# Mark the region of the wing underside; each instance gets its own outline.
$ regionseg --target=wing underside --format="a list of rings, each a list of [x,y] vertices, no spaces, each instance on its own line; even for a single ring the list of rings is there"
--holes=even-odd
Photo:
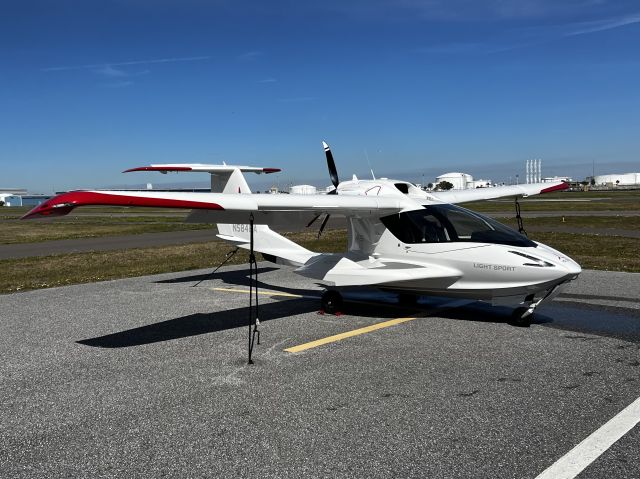
[[[35,207],[25,215],[22,219],[66,215],[78,206],[118,206],[171,208],[205,210],[214,215],[217,222],[226,223],[249,223],[249,217],[253,214],[255,224],[269,224],[273,217],[291,214],[296,216],[302,212],[362,217],[381,216],[401,211],[405,205],[401,198],[363,197],[352,197],[333,195],[273,195],[206,193],[106,191],[74,191],[58,195]]]

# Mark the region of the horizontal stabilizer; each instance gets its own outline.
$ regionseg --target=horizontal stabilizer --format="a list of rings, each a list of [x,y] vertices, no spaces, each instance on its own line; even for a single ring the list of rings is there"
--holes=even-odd
[[[213,174],[230,173],[237,169],[243,172],[252,172],[258,174],[268,174],[282,171],[278,168],[272,168],[245,166],[227,165],[200,164],[158,164],[128,169],[123,173],[138,171],[157,171],[162,173],[175,172],[207,172]]]
[[[254,225],[254,250],[261,253],[286,260],[286,264],[297,266],[303,265],[311,258],[317,254],[307,249],[269,229],[269,226],[259,225]],[[229,242],[240,248],[249,249],[250,247],[249,235],[247,229],[251,230],[249,225],[228,225],[239,229],[237,235],[217,234],[219,238]]]

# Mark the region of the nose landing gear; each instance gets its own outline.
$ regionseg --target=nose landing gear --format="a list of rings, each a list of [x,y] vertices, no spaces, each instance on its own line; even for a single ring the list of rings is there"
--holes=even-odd
[[[533,294],[526,297],[521,306],[516,308],[512,313],[508,324],[519,327],[530,327],[533,317],[533,313],[536,307],[543,299],[540,299],[536,301]]]
[[[533,313],[536,306],[530,307],[525,307],[516,308],[512,313],[508,324],[519,327],[530,327],[533,317]]]

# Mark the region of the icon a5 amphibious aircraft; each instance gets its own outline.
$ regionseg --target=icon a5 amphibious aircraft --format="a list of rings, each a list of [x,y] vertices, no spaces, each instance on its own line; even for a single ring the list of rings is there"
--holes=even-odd
[[[385,179],[339,181],[334,161],[328,145],[323,142],[331,179],[335,189],[324,195],[252,194],[242,173],[272,173],[279,169],[225,165],[167,164],[135,168],[126,171],[207,172],[211,175],[211,192],[97,191],[74,191],[58,195],[31,210],[24,218],[46,217],[66,214],[76,207],[86,205],[106,205],[184,208],[193,210],[187,221],[217,223],[220,238],[242,248],[250,248],[251,223],[254,234],[254,250],[273,262],[296,267],[294,272],[326,283],[329,288],[321,299],[326,312],[337,311],[342,300],[340,291],[345,288],[375,288],[400,294],[404,298],[428,295],[474,299],[514,307],[512,322],[525,325],[531,322],[531,314],[540,303],[557,295],[562,287],[577,277],[581,270],[578,264],[562,253],[532,240],[492,219],[455,205],[464,202],[505,197],[526,196],[566,189],[568,185],[562,182],[517,185],[467,190],[427,192],[406,181]],[[321,231],[330,216],[346,216],[348,231],[347,251],[342,254],[313,252],[276,233],[271,227],[281,224],[310,224],[322,217]]]

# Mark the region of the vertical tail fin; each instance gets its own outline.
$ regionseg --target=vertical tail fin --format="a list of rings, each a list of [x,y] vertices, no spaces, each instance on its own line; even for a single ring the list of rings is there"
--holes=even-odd
[[[228,173],[218,174],[211,174],[211,188],[212,192],[217,192],[229,194],[250,194],[251,191],[240,169],[237,168]],[[229,236],[235,236],[249,239],[249,232],[248,228],[236,228],[231,224],[217,224],[218,231],[220,235]],[[254,228],[261,228],[259,225]]]
[[[254,250],[276,258],[274,262],[298,266],[304,263],[315,254],[273,231],[266,225],[254,225]],[[220,192],[228,194],[251,194],[250,189],[240,169],[236,169],[228,175],[212,175],[211,183],[213,192]],[[250,225],[217,224],[218,231],[220,237],[240,247],[248,249],[250,240]]]

